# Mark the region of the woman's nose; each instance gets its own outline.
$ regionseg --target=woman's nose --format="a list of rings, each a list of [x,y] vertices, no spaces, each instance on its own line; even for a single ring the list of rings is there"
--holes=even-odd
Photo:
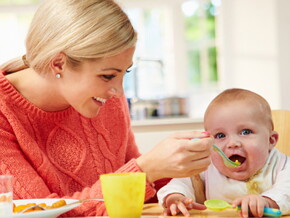
[[[109,93],[111,98],[114,97],[119,97],[123,95],[123,88],[122,87],[120,88],[112,88],[114,87],[110,88]]]

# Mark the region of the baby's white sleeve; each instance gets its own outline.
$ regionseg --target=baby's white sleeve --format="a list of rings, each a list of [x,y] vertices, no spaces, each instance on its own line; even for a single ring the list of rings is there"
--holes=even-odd
[[[193,199],[195,202],[195,198],[194,191],[192,185],[192,183],[190,177],[185,177],[187,178],[173,178],[168,184],[164,186],[157,192],[157,196],[159,204],[163,206],[164,200],[167,195],[174,193],[178,193],[182,194],[187,197]]]
[[[262,196],[265,196],[270,198],[276,202],[280,208],[281,211],[283,215],[290,214],[290,158],[287,158],[287,162],[283,170],[280,171],[272,188],[263,193],[262,192]]]

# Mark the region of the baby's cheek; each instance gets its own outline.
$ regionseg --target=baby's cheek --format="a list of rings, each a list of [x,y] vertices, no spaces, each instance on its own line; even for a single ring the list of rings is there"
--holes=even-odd
[[[249,167],[248,171],[251,172],[252,175],[256,174],[258,171],[264,167],[267,161],[268,156],[266,155],[261,154],[259,157],[249,158],[248,163],[249,161],[248,169]]]
[[[269,151],[264,147],[260,146],[261,147],[257,147],[251,146],[251,150],[249,149],[248,148],[247,155],[247,159],[252,168],[256,168],[256,170],[258,170],[262,168],[265,164],[267,160],[269,155]]]

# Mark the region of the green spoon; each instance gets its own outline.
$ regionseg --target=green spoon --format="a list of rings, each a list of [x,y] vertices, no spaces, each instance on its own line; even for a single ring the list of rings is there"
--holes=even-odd
[[[225,154],[219,147],[214,144],[213,147],[214,151],[218,152],[219,154],[222,158],[225,165],[226,166],[229,168],[233,168],[241,165],[241,163],[239,162],[235,162],[229,159]]]
[[[213,199],[209,200],[206,200],[204,203],[207,208],[214,211],[220,211],[224,210],[228,208],[232,208],[232,206],[230,204],[223,200]]]
[[[223,162],[225,165],[226,166],[229,168],[233,168],[241,165],[241,163],[239,162],[235,162],[229,159],[225,154],[219,147],[214,144],[213,147],[214,151],[215,151],[220,155],[223,160]],[[191,140],[196,141],[200,139],[201,138],[195,138]]]
[[[223,200],[216,199],[212,199],[210,200],[206,200],[204,203],[207,208],[214,211],[221,211],[228,208],[232,208],[232,205]],[[264,208],[263,217],[280,217],[282,214],[280,210],[273,208],[268,208],[266,207]],[[240,205],[236,208],[239,210],[241,209]]]

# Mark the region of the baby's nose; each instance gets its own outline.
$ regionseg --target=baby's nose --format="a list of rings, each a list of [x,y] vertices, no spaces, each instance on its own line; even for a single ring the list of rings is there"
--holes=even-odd
[[[227,147],[233,148],[236,147],[240,147],[241,145],[241,141],[237,138],[239,137],[232,137],[234,136],[230,137],[228,143],[227,142]]]

